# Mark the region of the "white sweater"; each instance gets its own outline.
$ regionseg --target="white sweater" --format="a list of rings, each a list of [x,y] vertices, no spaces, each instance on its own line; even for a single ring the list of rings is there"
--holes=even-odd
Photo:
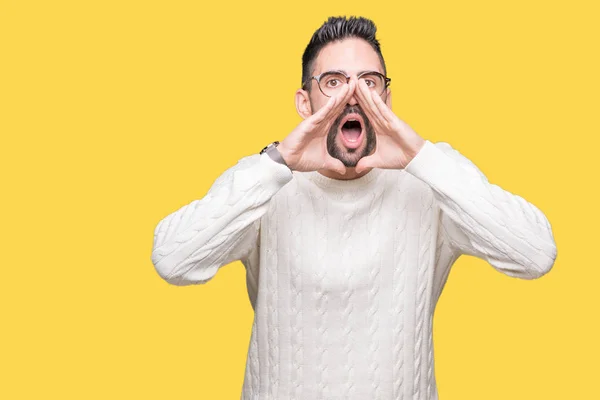
[[[241,396],[241,400],[372,400],[437,400],[432,337],[433,312],[454,261],[463,253],[482,258],[500,272],[516,278],[535,279],[552,269],[557,252],[550,224],[544,214],[532,204],[490,182],[475,165],[446,142],[428,142],[403,170],[375,169],[355,180],[334,180],[319,173],[294,171],[273,161],[267,154],[245,156],[218,178],[203,199],[196,200],[165,217],[155,228],[152,261],[159,275],[174,286],[207,283],[223,265],[239,260],[245,265],[248,295],[255,312]]]

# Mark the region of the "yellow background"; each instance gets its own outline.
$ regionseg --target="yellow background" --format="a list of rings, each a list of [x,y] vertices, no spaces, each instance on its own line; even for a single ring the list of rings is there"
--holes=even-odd
[[[214,180],[240,158],[286,136],[300,121],[292,102],[301,77],[301,55],[312,34],[329,15],[360,15],[374,19],[392,82],[394,112],[427,140],[447,141],[478,165],[491,181],[537,205],[550,220],[559,251],[554,270],[539,280],[529,281],[506,277],[481,260],[463,255],[455,265],[436,310],[434,327],[435,371],[441,400],[496,399],[590,399],[597,395],[599,347],[598,308],[598,175],[599,117],[598,3],[594,1],[537,1],[321,2],[79,1],[0,1],[0,114],[2,185],[2,215],[0,399],[239,399],[253,314],[246,294],[244,269],[239,261],[225,267],[205,286],[171,287],[159,278],[150,260],[154,227],[163,217],[195,199],[203,197]]]

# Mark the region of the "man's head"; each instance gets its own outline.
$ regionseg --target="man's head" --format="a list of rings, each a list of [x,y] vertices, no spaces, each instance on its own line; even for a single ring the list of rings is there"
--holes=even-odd
[[[329,99],[328,94],[332,94],[326,87],[331,88],[340,83],[334,80],[327,83],[321,78],[321,87],[314,77],[329,71],[342,71],[348,76],[356,77],[363,71],[374,71],[386,76],[386,66],[376,36],[376,26],[371,20],[361,17],[330,17],[313,35],[302,56],[302,88],[296,92],[296,106],[298,112],[304,119],[313,114],[326,104]],[[371,154],[376,146],[375,133],[368,118],[357,101],[357,97],[353,95],[346,107],[333,124],[327,137],[327,147],[329,154],[343,162],[346,167],[355,167],[360,158]],[[391,107],[391,93],[389,88],[385,88],[381,97]],[[358,122],[346,122],[355,118]]]

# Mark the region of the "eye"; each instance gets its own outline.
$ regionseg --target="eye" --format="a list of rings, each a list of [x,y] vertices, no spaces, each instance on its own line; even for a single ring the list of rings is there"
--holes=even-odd
[[[371,87],[375,86],[376,83],[372,80],[370,79],[364,78],[365,81],[369,87]]]
[[[339,80],[335,78],[331,78],[326,81],[326,85],[332,87],[336,87],[338,86],[340,81]]]

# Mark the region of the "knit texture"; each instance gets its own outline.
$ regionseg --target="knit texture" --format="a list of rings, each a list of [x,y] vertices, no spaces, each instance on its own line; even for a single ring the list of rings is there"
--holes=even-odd
[[[522,279],[539,278],[551,269],[558,254],[550,225],[544,214],[532,204],[490,182],[474,164],[446,142],[427,142],[404,170],[374,169],[356,180],[334,180],[316,172],[297,172],[272,160],[267,154],[246,156],[220,175],[203,198],[191,202],[161,220],[155,228],[152,261],[160,277],[174,285],[205,284],[225,265],[240,259],[245,267],[248,296],[255,312],[240,400],[366,400],[437,400],[432,334],[433,312],[453,264],[462,253],[479,257],[503,274]]]

